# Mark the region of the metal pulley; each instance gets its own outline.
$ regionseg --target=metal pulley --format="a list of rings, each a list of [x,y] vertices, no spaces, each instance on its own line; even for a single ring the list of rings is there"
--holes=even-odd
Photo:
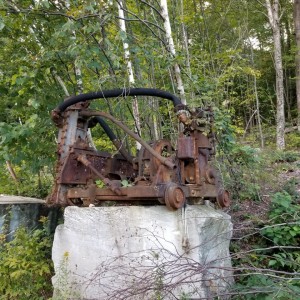
[[[217,202],[221,208],[228,207],[230,206],[231,202],[229,192],[227,190],[224,190],[220,191],[217,197]]]
[[[183,190],[181,187],[174,183],[171,182],[167,184],[167,185],[164,196],[165,203],[168,208],[172,210],[175,210],[182,207],[184,205],[186,198]]]

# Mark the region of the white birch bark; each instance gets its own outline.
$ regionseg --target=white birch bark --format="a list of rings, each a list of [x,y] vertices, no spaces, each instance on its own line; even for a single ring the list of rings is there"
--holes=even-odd
[[[75,78],[77,86],[77,92],[80,94],[84,93],[83,92],[83,87],[82,74],[81,69],[78,64],[77,58],[76,57],[74,62],[75,74]],[[67,0],[65,2],[66,7],[69,8],[70,8],[70,2],[71,1]],[[77,32],[73,31],[73,34],[75,42],[76,44],[76,33]]]
[[[75,76],[76,80],[77,88],[78,93],[81,94],[83,93],[83,87],[82,74],[81,69],[78,65],[77,59],[75,59]]]
[[[296,46],[297,46],[295,58],[296,68],[296,87],[297,107],[297,113],[298,111],[297,118],[297,128],[300,133],[300,0],[295,0],[294,3],[294,17],[293,15],[294,20],[295,32],[296,42]]]
[[[172,35],[171,27],[168,13],[167,0],[161,0],[160,2],[161,10],[161,14],[164,20],[164,28],[166,32],[166,36],[168,47],[170,52],[174,57],[176,56],[176,52]],[[173,67],[174,69],[175,76],[177,85],[177,89],[180,95],[180,96],[182,103],[186,104],[185,94],[184,90],[184,86],[182,81],[180,68],[178,64],[178,63],[175,62]]]
[[[124,57],[127,65],[127,69],[129,81],[130,86],[134,86],[135,82],[133,71],[132,63],[130,59],[130,55],[129,46],[127,42],[123,41]],[[141,135],[141,126],[139,110],[138,102],[136,97],[134,97],[132,106],[134,118],[135,118],[135,125],[138,135]],[[123,4],[122,0],[121,0],[117,2],[117,3],[119,19],[119,24],[121,29],[125,34],[126,32],[126,27],[124,13],[123,8]],[[141,146],[138,142],[136,143],[137,149],[141,149]]]
[[[184,13],[184,9],[183,0],[180,1],[181,11],[181,17],[182,21],[181,23],[182,31],[183,45],[185,49],[186,55],[186,65],[188,73],[188,74],[191,78],[192,72],[191,74],[190,57],[188,45],[188,39],[186,27],[183,21]]]
[[[274,0],[271,4],[270,0],[265,0],[270,25],[272,29],[273,34],[274,46],[274,61],[276,73],[276,89],[277,99],[276,130],[276,141],[277,149],[282,150],[285,148],[285,138],[284,133],[285,125],[284,102],[284,97],[283,70],[282,63],[281,42],[280,35],[279,12],[279,0]]]

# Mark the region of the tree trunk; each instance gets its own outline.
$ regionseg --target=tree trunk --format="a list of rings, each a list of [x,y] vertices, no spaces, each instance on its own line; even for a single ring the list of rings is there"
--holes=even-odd
[[[261,147],[262,148],[264,148],[264,138],[262,130],[262,125],[260,113],[260,105],[257,88],[257,79],[255,73],[254,74],[253,78],[254,80],[254,91],[256,103],[256,111],[258,126],[260,135]],[[253,68],[254,66],[254,60],[253,47],[251,42],[249,39],[251,54],[251,62]]]
[[[123,41],[124,57],[127,64],[127,68],[129,80],[129,84],[134,86],[135,82],[133,72],[132,64],[130,59],[130,55],[129,46],[127,42]],[[135,123],[136,131],[139,136],[141,136],[141,126],[139,110],[138,102],[136,97],[134,97],[132,106],[134,119],[135,119]],[[117,2],[117,3],[120,27],[123,32],[126,33],[126,27],[124,13],[123,8],[123,4],[122,0],[121,0]],[[141,149],[141,146],[137,141],[137,149]]]
[[[191,74],[190,57],[188,43],[188,39],[187,32],[185,24],[183,20],[184,20],[184,7],[183,0],[180,0],[181,18],[182,21],[181,22],[182,32],[183,46],[185,50],[186,56],[186,65],[188,74],[191,78],[192,72]]]
[[[277,106],[276,123],[276,142],[278,150],[283,150],[285,147],[285,138],[284,133],[285,125],[284,102],[284,95],[283,72],[282,61],[281,46],[279,16],[279,0],[274,0],[271,4],[270,0],[266,0],[266,6],[268,14],[269,22],[271,26],[273,34],[274,46],[274,59],[276,74],[276,85],[277,103],[276,108]]]
[[[169,50],[171,54],[172,54],[175,58],[176,54],[174,43],[173,41],[171,27],[168,13],[167,0],[161,0],[160,2],[161,10],[161,14],[164,20],[164,28],[166,32],[166,37]],[[181,72],[178,63],[175,62],[173,66],[177,85],[177,89],[180,95],[181,100],[183,104],[187,104],[186,103],[184,88],[181,76]]]
[[[296,87],[297,107],[297,113],[298,111],[297,118],[297,125],[299,133],[300,131],[300,0],[295,0],[294,3],[294,23],[295,29],[296,43],[297,47],[295,59],[296,67]]]
[[[286,62],[283,67],[284,69],[284,76],[285,86],[284,84],[285,92],[286,113],[286,119],[291,122],[292,120],[291,108],[292,96],[293,95],[292,91],[291,80],[292,76],[291,67],[289,66],[289,62]],[[285,32],[286,37],[283,36],[282,39],[283,49],[283,53],[287,53],[290,54],[291,52],[291,35],[290,24],[289,19],[286,19],[284,23]]]

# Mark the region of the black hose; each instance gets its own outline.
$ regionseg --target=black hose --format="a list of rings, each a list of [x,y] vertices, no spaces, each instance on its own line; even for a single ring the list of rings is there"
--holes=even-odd
[[[106,134],[109,138],[112,142],[113,141],[117,140],[117,138],[115,134],[109,126],[101,117],[97,116],[93,118],[89,121],[89,124],[94,124],[96,121],[102,127]]]
[[[132,163],[132,157],[125,149],[122,143],[120,143],[120,142],[112,130],[106,122],[100,116],[96,116],[89,120],[88,125],[88,127],[94,127],[97,123],[102,127],[106,134],[112,142],[118,151],[128,162]]]
[[[65,111],[69,106],[85,101],[102,98],[108,98],[132,96],[153,96],[167,99],[172,101],[175,108],[178,104],[182,104],[180,99],[176,96],[168,92],[156,89],[146,88],[125,88],[123,89],[103,90],[103,91],[87,93],[69,97],[55,109],[61,112]]]

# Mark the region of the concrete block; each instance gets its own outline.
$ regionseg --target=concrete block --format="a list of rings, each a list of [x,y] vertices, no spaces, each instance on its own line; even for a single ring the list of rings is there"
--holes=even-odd
[[[59,219],[61,219],[62,215],[61,209],[52,207],[50,208],[46,206],[45,200],[38,199],[34,198],[11,195],[6,195],[0,194],[0,233],[5,234],[8,241],[12,239],[18,227],[24,227],[33,230],[42,227],[42,225],[39,221],[41,217],[47,217],[49,221],[48,224],[48,230],[52,233],[54,232],[57,225]]]
[[[55,275],[52,280],[55,289],[53,299],[92,300],[122,299],[126,300],[149,299],[211,299],[218,295],[222,300],[227,298],[223,295],[232,281],[231,264],[229,252],[229,244],[232,232],[232,224],[228,215],[209,206],[201,205],[192,205],[177,211],[170,211],[164,206],[147,206],[92,207],[88,208],[66,207],[64,215],[64,224],[58,226],[55,233],[52,256],[55,268]]]

